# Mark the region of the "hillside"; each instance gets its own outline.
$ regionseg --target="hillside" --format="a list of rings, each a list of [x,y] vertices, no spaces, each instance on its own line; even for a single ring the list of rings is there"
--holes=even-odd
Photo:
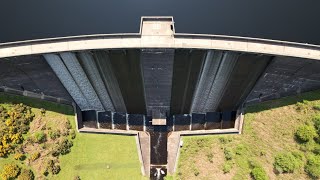
[[[240,135],[220,135],[183,137],[183,146],[181,149],[177,172],[173,177],[167,177],[167,179],[247,179],[253,178],[252,172],[255,167],[265,172],[266,176],[261,179],[310,179],[312,177],[307,169],[306,164],[313,164],[314,171],[320,176],[320,161],[319,150],[319,136],[315,135],[307,142],[302,142],[296,137],[297,129],[305,125],[311,128],[311,134],[315,132],[314,125],[314,118],[319,120],[320,108],[320,91],[315,91],[293,97],[289,97],[263,103],[249,107],[246,110],[243,133]],[[274,164],[276,156],[280,156],[283,154],[289,154],[296,163],[293,172],[279,172],[279,168],[275,168]]]
[[[123,136],[99,134],[94,134],[78,133],[75,128],[75,121],[72,107],[43,101],[35,99],[0,93],[0,140],[0,176],[0,180],[6,177],[17,177],[22,180],[22,175],[29,174],[23,172],[31,170],[34,179],[75,179],[79,176],[81,180],[98,179],[139,179],[143,178],[141,174],[139,160],[134,137],[130,136]],[[11,174],[14,168],[4,168],[8,165],[19,166],[15,170],[18,174]],[[25,132],[20,133],[20,129],[25,129]],[[31,121],[21,123],[22,120],[26,121],[26,119]],[[16,136],[19,138],[11,138]]]

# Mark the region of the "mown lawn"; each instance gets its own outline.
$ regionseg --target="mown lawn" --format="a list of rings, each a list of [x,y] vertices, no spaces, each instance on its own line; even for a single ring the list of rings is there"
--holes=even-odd
[[[83,179],[142,179],[139,161],[134,137],[126,136],[109,135],[91,134],[78,134],[78,136],[74,142],[74,146],[71,153],[61,157],[61,167],[63,171],[59,173],[56,179],[71,179],[78,175]]]
[[[89,180],[93,179],[97,180],[102,179],[146,179],[141,175],[140,163],[138,157],[135,139],[133,136],[123,136],[100,134],[76,133],[76,137],[73,141],[73,146],[70,153],[60,156],[59,159],[61,170],[58,175],[49,175],[48,179],[74,179],[77,175],[83,180]],[[75,128],[75,122],[72,107],[67,106],[54,103],[41,101],[36,99],[11,95],[0,93],[0,105],[6,107],[10,107],[12,104],[23,103],[31,107],[36,119],[41,115],[40,108],[46,109],[46,116],[42,118],[48,121],[55,120],[55,117],[60,117],[67,118],[70,122],[73,128]],[[18,161],[13,159],[11,154],[8,158],[0,158],[0,172],[5,163],[6,164],[12,162],[17,163],[21,168],[26,168],[25,161]],[[42,172],[36,172],[32,169],[36,176]]]
[[[289,97],[267,102],[246,108],[243,134],[239,135],[222,135],[200,136],[183,137],[183,145],[179,159],[177,173],[172,177],[166,179],[247,179],[251,179],[252,163],[258,164],[263,167],[267,174],[269,179],[310,179],[302,166],[294,172],[281,174],[275,172],[273,165],[275,155],[281,152],[298,152],[307,155],[311,152],[305,152],[301,150],[302,145],[295,140],[295,133],[297,128],[304,124],[312,124],[312,119],[315,115],[320,114],[320,111],[313,107],[320,105],[320,91],[305,93],[299,96]],[[226,151],[231,152],[231,160],[226,161]],[[230,172],[224,172],[223,170],[229,171]]]

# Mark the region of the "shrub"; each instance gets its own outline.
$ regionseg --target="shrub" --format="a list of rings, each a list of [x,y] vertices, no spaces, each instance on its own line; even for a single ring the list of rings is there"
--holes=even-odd
[[[38,152],[36,152],[32,154],[30,158],[31,161],[34,161],[40,157],[40,153]]]
[[[320,178],[320,157],[319,155],[315,156],[317,155],[310,155],[307,159],[307,163],[305,167],[305,170],[311,177],[316,178]]]
[[[317,134],[313,126],[305,125],[300,126],[297,130],[295,135],[298,139],[304,142],[306,142],[314,139],[317,135]]]
[[[315,110],[319,110],[320,112],[320,105],[314,105],[313,108]]]
[[[46,112],[47,111],[43,108],[41,108],[40,111],[42,116],[45,116]]]
[[[206,155],[209,162],[212,163],[213,163],[213,154],[211,152]]]
[[[53,160],[49,160],[47,163],[47,167],[46,165],[47,172],[52,173],[54,175],[59,173],[60,171],[60,166],[56,164],[55,164]]]
[[[74,131],[73,129],[69,131],[71,132],[69,133],[72,139],[75,139],[76,135],[75,129]]]
[[[69,129],[67,130],[72,129],[72,127],[69,121],[66,121],[66,128]]]
[[[219,137],[219,140],[221,144],[226,144],[233,141],[232,140],[230,137]]]
[[[317,145],[314,140],[310,140],[312,141],[309,141],[305,143],[302,144],[300,148],[301,150],[306,152],[310,151],[314,151],[314,149],[315,149]]]
[[[18,177],[18,180],[33,180],[34,179],[34,175],[32,171],[30,170],[24,169]]]
[[[51,130],[50,132],[49,130],[49,134],[48,132],[50,139],[54,140],[60,137],[60,131],[58,130],[53,131],[55,130]]]
[[[196,176],[198,176],[200,173],[198,168],[193,168],[194,174]]]
[[[23,160],[25,156],[23,155],[25,154],[19,153],[18,153],[14,155],[14,159],[17,160]]]
[[[268,178],[267,174],[263,168],[261,167],[255,167],[251,172],[252,178],[255,180],[267,180]]]
[[[225,174],[230,172],[232,168],[232,163],[228,162],[225,162],[223,165],[222,169]]]
[[[224,148],[224,153],[226,161],[227,160],[232,160],[233,156],[233,153],[231,149],[229,148]]]
[[[1,173],[1,177],[3,180],[7,180],[16,178],[20,171],[20,168],[15,164],[6,164],[3,169],[3,172]]]
[[[72,145],[73,147],[73,143],[67,139],[63,139],[60,143],[59,148],[59,153],[63,155],[64,155],[70,152],[71,150]]]
[[[76,176],[75,175],[74,180],[81,180],[80,176]]]
[[[289,152],[283,152],[285,153],[280,153],[275,156],[274,168],[280,173],[291,173],[293,172],[300,167],[302,162],[291,153]]]
[[[320,136],[320,115],[318,115],[313,118],[314,126],[319,136]]]
[[[298,108],[295,108],[299,111],[303,111],[301,112],[307,113],[308,111],[308,107],[309,101],[305,100],[302,101],[304,102],[300,102],[296,103],[296,107]]]
[[[246,151],[246,149],[245,145],[241,144],[239,144],[236,148],[235,152],[237,155],[241,155],[245,153],[244,152]]]
[[[69,140],[65,138],[64,140],[63,138],[62,142],[61,140],[59,144],[52,149],[51,153],[53,156],[64,155],[70,152],[71,150],[71,148],[73,145],[72,141],[69,141]]]
[[[34,135],[34,142],[38,143],[42,143],[46,141],[46,136],[44,132],[42,131],[38,131],[40,132],[36,132]]]
[[[313,152],[314,154],[319,155],[320,155],[320,145],[318,145],[314,148]]]

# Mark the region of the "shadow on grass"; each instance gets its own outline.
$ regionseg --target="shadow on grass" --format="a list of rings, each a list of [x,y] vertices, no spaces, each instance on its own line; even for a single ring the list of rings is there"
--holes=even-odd
[[[22,96],[14,95],[0,92],[0,103],[3,104],[17,104],[22,103],[29,106],[33,108],[43,108],[49,111],[51,111],[67,115],[74,115],[73,108],[72,106],[61,104],[56,103],[43,100],[39,99]]]
[[[266,110],[268,110],[281,107],[290,105],[295,104],[298,102],[302,102],[303,100],[312,101],[316,100],[320,100],[320,90],[315,90],[317,91],[314,91],[303,93],[299,95],[285,97],[278,99],[268,101],[252,105],[251,105],[247,107],[245,112],[248,113],[254,113]]]

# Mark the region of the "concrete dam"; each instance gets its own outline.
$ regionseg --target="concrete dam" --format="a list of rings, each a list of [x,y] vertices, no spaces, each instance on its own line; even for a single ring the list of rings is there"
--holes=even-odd
[[[152,178],[158,179],[169,173],[174,173],[180,144],[180,135],[187,135],[241,133],[244,120],[243,115],[247,105],[318,89],[320,88],[320,46],[270,40],[224,36],[186,34],[176,33],[172,17],[141,17],[140,33],[133,34],[99,35],[47,39],[0,44],[0,90],[5,92],[34,97],[65,104],[72,104],[75,108],[78,130],[82,132],[125,134],[136,135],[139,145],[138,150],[143,174]]]

